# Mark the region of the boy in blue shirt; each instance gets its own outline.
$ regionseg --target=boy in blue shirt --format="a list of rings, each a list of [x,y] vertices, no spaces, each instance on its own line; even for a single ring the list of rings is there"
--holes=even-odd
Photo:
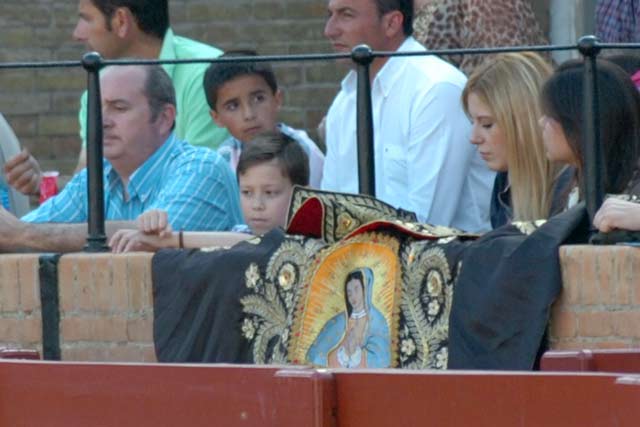
[[[291,138],[279,132],[267,132],[256,137],[243,150],[237,166],[237,174],[240,196],[240,203],[246,225],[242,224],[234,228],[232,232],[191,232],[173,231],[166,211],[160,210],[147,211],[137,218],[137,230],[121,230],[114,235],[110,242],[113,252],[140,251],[154,251],[164,248],[196,248],[216,246],[229,246],[257,235],[263,235],[274,228],[286,226],[287,215],[294,185],[306,186],[309,180],[308,157],[299,144]]]
[[[204,80],[204,88],[207,101],[211,109],[211,117],[218,126],[226,128],[231,135],[218,149],[218,153],[228,160],[233,170],[236,169],[243,147],[257,135],[264,132],[278,131],[297,141],[305,151],[309,159],[310,180],[308,185],[319,189],[324,161],[324,155],[317,146],[308,136],[305,131],[297,130],[277,121],[278,113],[282,105],[283,94],[278,87],[275,75],[269,64],[262,62],[224,62],[211,64],[205,73]],[[256,56],[256,51],[236,51],[227,53],[221,57],[246,56]]]

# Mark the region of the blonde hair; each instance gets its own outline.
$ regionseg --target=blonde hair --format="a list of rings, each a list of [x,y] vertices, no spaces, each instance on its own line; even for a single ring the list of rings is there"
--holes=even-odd
[[[539,101],[541,88],[553,71],[551,65],[538,54],[529,52],[501,54],[477,69],[469,78],[462,95],[463,106],[468,116],[468,98],[472,92],[492,111],[497,124],[505,135],[506,145],[508,176],[511,189],[511,202],[514,221],[529,221],[548,217],[552,200],[554,183],[560,169],[547,159],[542,140],[542,132],[538,122],[542,114]]]

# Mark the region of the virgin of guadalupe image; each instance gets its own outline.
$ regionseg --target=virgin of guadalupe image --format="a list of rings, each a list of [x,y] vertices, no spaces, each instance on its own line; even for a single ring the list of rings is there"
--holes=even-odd
[[[307,352],[307,360],[316,365],[337,368],[380,368],[389,367],[391,363],[389,327],[384,317],[372,303],[374,277],[373,272],[370,268],[361,268],[348,274],[344,283],[345,311],[336,315],[326,323]]]

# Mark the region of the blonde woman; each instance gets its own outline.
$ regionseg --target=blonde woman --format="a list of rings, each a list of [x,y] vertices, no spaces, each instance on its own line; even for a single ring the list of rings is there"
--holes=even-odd
[[[485,63],[470,76],[462,95],[463,106],[472,123],[471,143],[475,145],[490,169],[497,171],[491,202],[491,221],[494,229],[511,221],[524,221],[542,219],[562,209],[562,200],[554,203],[553,190],[560,169],[546,158],[539,121],[542,114],[539,105],[539,95],[542,86],[553,70],[546,60],[533,52],[499,54],[493,61]]]

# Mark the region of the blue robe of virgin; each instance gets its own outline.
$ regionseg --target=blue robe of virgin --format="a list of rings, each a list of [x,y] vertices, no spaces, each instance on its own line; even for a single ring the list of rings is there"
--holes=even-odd
[[[390,341],[390,334],[388,325],[383,315],[372,304],[373,285],[374,279],[372,270],[368,268],[361,268],[365,282],[365,294],[368,323],[362,350],[366,351],[366,367],[373,368],[385,368],[391,366]],[[328,366],[328,354],[340,345],[344,338],[349,315],[346,310],[336,315],[325,324],[307,353],[307,361],[318,366]]]

